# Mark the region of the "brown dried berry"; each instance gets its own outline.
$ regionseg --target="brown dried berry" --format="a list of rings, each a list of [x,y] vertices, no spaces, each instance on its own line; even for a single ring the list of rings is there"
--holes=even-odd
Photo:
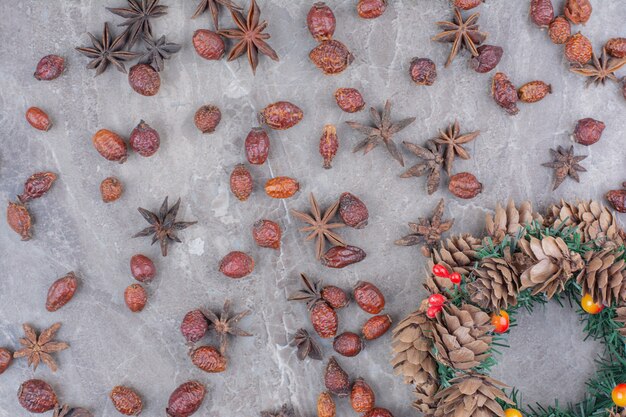
[[[43,131],[48,131],[52,125],[49,117],[46,112],[41,109],[37,107],[30,107],[26,113],[26,119],[31,126],[36,129]]]
[[[342,42],[335,40],[327,40],[322,42],[312,50],[310,51],[309,56],[310,60],[323,72],[328,75],[338,74],[344,71],[353,62],[354,57]]]
[[[368,223],[369,213],[366,206],[359,198],[348,192],[345,192],[340,195],[339,215],[343,222],[348,226],[358,229],[364,228]]]
[[[567,0],[565,4],[564,13],[567,18],[574,24],[585,24],[589,19],[591,15],[592,11],[592,7],[589,0]]]
[[[369,385],[361,378],[357,378],[354,383],[352,387],[350,395],[350,399],[351,405],[354,411],[358,413],[363,413],[368,412],[374,408],[375,404],[375,395],[373,391]]]
[[[197,309],[188,312],[184,317],[180,329],[182,334],[188,343],[194,343],[200,340],[205,336],[209,329],[209,323],[201,310]]]
[[[93,413],[90,411],[84,408],[78,407],[74,408],[71,408],[66,415],[62,416],[65,417],[94,417]]]
[[[619,59],[626,58],[626,38],[620,37],[622,38],[613,38],[609,39],[605,45],[605,48],[608,54],[614,57]]]
[[[382,408],[375,408],[370,411],[362,416],[363,417],[393,417],[393,416],[389,410]]]
[[[552,93],[551,85],[546,83],[542,81],[532,81],[525,84],[518,89],[518,97],[522,102],[529,103],[533,103],[539,101],[548,95]]]
[[[23,204],[33,199],[39,198],[49,191],[57,177],[56,173],[48,172],[40,172],[34,174],[27,179],[24,185],[23,193],[17,197]]]
[[[114,406],[119,413],[130,416],[139,414],[143,408],[143,404],[140,396],[131,388],[124,386],[115,386],[109,394]]]
[[[537,25],[541,27],[547,27],[551,23],[554,18],[554,9],[551,0],[531,0],[530,5],[530,16],[532,21]]]
[[[196,412],[200,407],[205,396],[206,392],[205,386],[196,381],[189,381],[179,386],[170,396],[168,401],[168,405],[166,412],[169,417],[188,417]]]
[[[47,295],[46,304],[46,309],[50,312],[56,311],[65,305],[73,298],[78,286],[78,280],[74,272],[69,272],[68,274],[55,281],[50,287]]]
[[[362,329],[362,333],[365,340],[372,340],[376,339],[380,337],[388,331],[392,323],[390,315],[380,315],[372,317],[363,325]]]
[[[609,191],[606,195],[606,199],[611,203],[615,210],[621,213],[626,213],[626,182],[622,184],[625,189],[619,190],[613,190]]]
[[[106,129],[101,129],[96,132],[92,139],[93,144],[96,150],[106,159],[110,161],[115,161],[122,163],[126,161],[128,155],[126,143],[124,141],[118,134]]]
[[[221,273],[230,278],[237,279],[242,278],[253,272],[255,263],[253,258],[241,251],[233,251],[228,254],[220,261],[219,270]]]
[[[303,112],[298,106],[286,101],[278,101],[267,106],[260,112],[259,116],[260,122],[275,130],[286,130],[298,124],[303,119]]]
[[[160,137],[157,131],[149,126],[149,125],[142,120],[138,124],[131,133],[129,141],[131,148],[140,155],[146,157],[152,156],[159,149],[160,143]]]
[[[350,391],[350,382],[348,374],[342,369],[334,357],[331,357],[326,367],[324,377],[325,386],[331,393],[340,397],[345,397],[349,395]]]
[[[325,301],[319,300],[310,308],[310,319],[314,329],[321,338],[331,338],[336,336],[338,325],[338,318],[334,309],[327,303]]]
[[[219,108],[213,105],[204,105],[197,110],[194,117],[194,122],[197,128],[204,134],[209,133],[213,133],[219,124],[221,120],[221,112]]]
[[[161,81],[159,73],[151,66],[147,64],[137,64],[130,68],[128,76],[129,83],[134,91],[144,96],[153,96],[157,94],[160,88]]]
[[[230,188],[232,193],[241,201],[246,201],[251,194],[253,190],[254,183],[250,171],[242,164],[235,166],[235,167],[230,176]]]
[[[124,296],[125,302],[128,308],[133,312],[139,312],[143,310],[146,304],[147,300],[147,294],[144,288],[139,284],[132,284],[125,289]]]
[[[0,375],[6,371],[12,360],[13,355],[12,354],[8,349],[4,348],[0,348]]]
[[[156,269],[154,264],[152,260],[148,257],[142,254],[136,254],[131,257],[130,262],[130,270],[133,277],[138,281],[144,283],[148,283],[152,281],[156,274]]]
[[[567,39],[565,46],[565,55],[567,60],[575,64],[583,65],[591,60],[593,53],[591,41],[579,32]]]
[[[366,19],[371,19],[380,17],[385,11],[387,6],[387,0],[359,0],[357,7],[357,12],[360,17]]]
[[[103,180],[100,185],[100,189],[101,195],[103,202],[108,203],[118,200],[121,196],[123,192],[123,186],[122,182],[118,179],[114,177],[108,177]]]
[[[516,104],[518,100],[517,90],[504,73],[499,72],[493,77],[491,90],[492,96],[498,105],[505,109],[508,114],[513,115],[517,114],[519,111]]]
[[[622,90],[622,94],[625,100],[626,98],[626,77],[623,77],[621,81]]]
[[[454,6],[459,8],[460,9],[465,10],[469,10],[479,6],[481,4],[482,4],[484,0],[453,0],[453,2]]]
[[[11,229],[18,233],[24,241],[28,240],[32,237],[30,231],[32,224],[32,220],[30,214],[24,204],[13,202],[9,202],[7,209],[7,222]]]
[[[580,144],[587,146],[591,145],[599,141],[603,132],[605,128],[605,124],[601,121],[590,118],[585,118],[578,121],[574,130],[573,135],[575,141]]]
[[[432,85],[435,81],[437,77],[436,65],[433,61],[427,58],[418,58],[416,57],[411,60],[409,71],[410,76],[414,83],[418,85],[424,85],[428,86]]]
[[[346,292],[340,288],[332,285],[328,285],[323,287],[320,293],[321,298],[325,301],[334,309],[339,309],[344,307],[349,304],[349,298]]]
[[[264,188],[267,195],[273,198],[280,199],[289,198],[296,194],[299,189],[299,185],[298,181],[294,179],[289,177],[282,176],[273,178],[267,181]]]
[[[213,373],[217,373],[224,372],[227,367],[227,358],[221,354],[219,350],[211,346],[200,346],[192,351],[190,355],[193,364],[200,369],[206,372]]]
[[[485,44],[478,47],[477,49],[478,55],[471,58],[469,65],[472,69],[479,73],[486,73],[494,69],[499,63],[503,54],[503,49],[498,46]]]
[[[452,194],[459,198],[466,199],[470,199],[475,197],[482,192],[483,188],[482,183],[480,183],[474,175],[468,172],[461,172],[450,177],[448,188]]]
[[[195,31],[192,38],[193,45],[198,55],[203,58],[209,60],[219,60],[224,56],[225,50],[225,44],[221,36],[211,30],[201,29]]]
[[[32,413],[43,413],[51,410],[58,404],[58,400],[56,394],[50,385],[43,380],[35,379],[30,379],[21,384],[18,393],[18,401],[23,408]]]
[[[270,147],[269,135],[261,128],[253,128],[246,137],[245,146],[246,157],[249,163],[256,165],[262,165],[267,159]]]
[[[323,2],[317,2],[312,6],[307,15],[307,26],[311,34],[317,41],[321,41],[331,39],[335,31],[336,25],[336,21],[333,11]]]
[[[57,78],[63,73],[64,69],[64,58],[57,55],[47,55],[38,62],[34,76],[38,80],[44,80],[49,81]]]
[[[329,392],[325,391],[320,394],[317,401],[317,417],[336,417],[336,407],[333,398]]]
[[[365,107],[365,102],[361,94],[357,89],[351,88],[340,88],[336,90],[334,96],[337,104],[343,112],[354,113],[360,111]]]
[[[558,16],[550,23],[548,31],[550,38],[554,44],[565,44],[571,35],[571,26],[568,20],[561,16]]]
[[[385,299],[381,291],[373,284],[369,282],[359,281],[353,290],[353,297],[361,309],[370,314],[378,314],[385,308]]]
[[[331,163],[337,152],[339,144],[336,132],[336,126],[328,124],[324,128],[323,134],[320,139],[319,148],[319,152],[323,159],[323,166],[325,169],[329,169],[332,167]]]
[[[252,233],[254,239],[258,246],[267,248],[276,249],[280,249],[280,242],[282,233],[279,225],[273,221],[267,220],[260,220],[254,223]]]
[[[366,253],[358,247],[348,245],[346,246],[335,246],[326,251],[320,260],[322,265],[331,268],[342,268],[361,261],[366,257]]]
[[[335,337],[333,344],[333,349],[338,353],[343,356],[349,357],[353,357],[359,354],[363,347],[363,343],[359,335],[352,332],[345,332]]]

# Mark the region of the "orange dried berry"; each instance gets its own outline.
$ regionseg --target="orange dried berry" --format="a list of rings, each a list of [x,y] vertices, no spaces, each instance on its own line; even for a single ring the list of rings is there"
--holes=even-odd
[[[328,169],[332,167],[331,163],[337,152],[339,145],[338,138],[336,132],[336,126],[328,124],[324,128],[323,134],[320,139],[319,148],[319,152],[323,159],[323,168]]]
[[[375,395],[373,391],[369,385],[365,382],[363,378],[357,378],[354,383],[351,390],[350,395],[350,402],[352,407],[355,412],[360,413],[364,413],[368,412],[374,408],[375,404]]]
[[[200,340],[205,336],[209,329],[209,323],[201,310],[197,309],[188,312],[184,317],[180,329],[182,334],[188,343],[194,343]]]
[[[259,117],[260,122],[275,130],[286,130],[298,124],[303,119],[303,111],[296,105],[286,101],[278,101],[267,106],[260,112]]]
[[[273,198],[280,199],[289,198],[296,194],[299,190],[299,185],[298,181],[290,177],[281,176],[270,179],[266,182],[265,187],[265,191],[267,195]]]
[[[12,360],[13,355],[12,354],[8,349],[4,348],[0,348],[0,375],[6,371]]]
[[[345,397],[349,395],[350,391],[350,382],[348,374],[343,370],[334,357],[331,357],[326,367],[324,377],[325,386],[331,393],[340,397]]]
[[[121,163],[125,162],[128,156],[126,143],[124,141],[121,136],[107,129],[101,129],[96,132],[92,139],[93,144],[98,153],[106,159],[110,161],[115,161]]]
[[[111,390],[110,397],[114,406],[119,413],[130,416],[137,415],[143,410],[143,404],[141,398],[133,389],[125,386],[116,386]]]
[[[565,4],[564,13],[567,18],[574,24],[585,24],[589,19],[591,15],[592,11],[592,7],[589,0],[567,0]]]
[[[48,192],[57,178],[57,174],[50,172],[40,172],[32,175],[26,180],[22,194],[18,196],[19,202],[25,203],[33,199],[36,199],[41,197]]]
[[[626,58],[626,38],[620,37],[622,38],[612,38],[606,43],[605,48],[608,54],[614,57],[619,59]]]
[[[219,60],[224,56],[225,50],[225,44],[221,36],[211,30],[201,29],[195,31],[192,38],[193,45],[198,55],[203,58],[209,60]]]
[[[209,133],[213,133],[219,124],[221,120],[221,112],[219,108],[213,105],[204,105],[197,110],[194,117],[194,122],[197,128],[204,134]]]
[[[118,200],[121,196],[123,192],[123,185],[120,180],[114,177],[108,177],[103,180],[100,185],[100,189],[101,195],[103,202],[107,203],[112,202]]]
[[[591,41],[579,32],[567,39],[565,46],[565,55],[567,60],[575,64],[584,65],[592,59],[593,51]]]
[[[312,50],[310,51],[309,56],[310,60],[325,74],[330,75],[338,74],[342,72],[354,61],[354,57],[348,49],[342,42],[335,40],[327,40],[322,42]]]
[[[338,327],[338,318],[335,311],[326,301],[321,300],[312,305],[310,312],[310,319],[314,329],[321,338],[332,338],[336,336]]]
[[[353,297],[361,309],[370,314],[378,314],[385,308],[385,299],[381,291],[373,284],[369,282],[360,281],[354,288],[353,293]]]
[[[64,58],[57,55],[47,55],[42,58],[38,63],[34,76],[38,80],[43,80],[47,81],[55,79],[59,77],[63,73],[64,69]]]
[[[547,27],[551,23],[554,18],[554,9],[552,4],[552,0],[531,0],[530,5],[530,16],[532,21],[537,25],[541,27]]]
[[[345,291],[338,287],[332,285],[328,285],[323,287],[320,293],[321,298],[325,301],[334,309],[339,309],[344,307],[349,304],[349,298]]]
[[[565,44],[571,35],[571,25],[568,20],[561,16],[557,16],[549,25],[548,32],[550,38],[554,44]]]
[[[270,147],[270,141],[267,132],[260,128],[253,128],[246,137],[245,142],[245,151],[248,162],[255,165],[262,165],[267,159]]]
[[[323,2],[317,2],[312,6],[307,15],[307,26],[311,34],[317,41],[321,41],[331,39],[335,31],[336,25],[336,19],[331,9]]]
[[[468,172],[461,172],[450,177],[448,188],[452,194],[459,198],[466,199],[470,199],[475,197],[482,192],[483,186],[474,175]]]
[[[26,119],[31,126],[36,129],[43,131],[48,131],[52,125],[48,114],[41,109],[37,107],[30,107],[26,113]]]
[[[21,384],[18,393],[18,401],[23,408],[32,413],[44,413],[53,409],[58,403],[58,399],[56,394],[50,385],[45,381],[37,379],[30,379]]]
[[[247,168],[243,165],[239,163],[234,169],[230,176],[230,188],[232,193],[241,201],[246,201],[251,194],[253,190],[254,183],[251,174]]]
[[[200,346],[192,351],[190,355],[193,364],[200,369],[206,372],[213,373],[217,373],[224,372],[227,368],[227,358],[217,349],[211,346]]]
[[[195,413],[200,407],[206,394],[206,388],[200,383],[196,381],[189,381],[182,384],[170,395],[166,411],[167,417],[188,417]]]
[[[348,357],[353,357],[359,354],[363,348],[363,342],[360,337],[360,336],[355,333],[351,332],[345,332],[337,336],[336,336],[333,342],[333,349],[338,353],[343,356]]]
[[[252,233],[254,239],[258,246],[267,248],[276,249],[280,249],[280,242],[282,233],[279,225],[273,221],[267,220],[260,220],[254,223]]]
[[[336,101],[341,110],[348,113],[354,113],[362,110],[365,106],[365,102],[361,94],[357,89],[353,88],[340,88],[336,90],[334,96]]]
[[[508,114],[513,115],[517,114],[520,111],[517,107],[518,96],[515,87],[504,73],[499,72],[494,75],[492,81],[491,92],[494,99],[499,106],[505,109]]]
[[[147,300],[147,294],[144,288],[139,284],[132,284],[127,287],[124,293],[124,299],[127,306],[132,312],[139,312],[143,310],[146,304]]]
[[[366,253],[360,248],[353,246],[348,245],[344,246],[334,246],[327,250],[325,254],[321,257],[320,261],[322,265],[331,268],[335,268],[337,269],[345,267],[361,261],[366,258]]]
[[[525,84],[518,89],[518,97],[522,102],[529,103],[533,103],[539,101],[548,95],[552,93],[551,85],[546,83],[542,81],[532,81]]]
[[[380,17],[385,11],[387,7],[387,0],[359,0],[357,7],[357,12],[360,17],[366,19],[371,19]]]
[[[74,272],[69,272],[68,274],[55,281],[50,287],[47,295],[46,304],[46,309],[50,312],[56,311],[68,303],[73,298],[78,286],[78,280]]]
[[[32,219],[27,209],[24,204],[15,202],[9,202],[7,209],[7,222],[10,228],[20,235],[23,241],[29,240],[31,236],[30,230],[32,225]]]
[[[221,273],[230,278],[237,279],[242,278],[253,272],[255,263],[253,258],[241,251],[233,251],[228,254],[220,261],[219,270]]]
[[[336,417],[336,406],[334,401],[331,395],[328,391],[325,391],[320,394],[317,401],[317,417]]]
[[[129,83],[134,91],[144,96],[153,96],[157,94],[160,88],[160,75],[153,67],[147,64],[137,64],[130,68],[128,76]]]
[[[380,315],[372,317],[363,325],[362,330],[362,335],[365,340],[373,340],[379,338],[387,332],[391,326],[392,322],[390,315]]]

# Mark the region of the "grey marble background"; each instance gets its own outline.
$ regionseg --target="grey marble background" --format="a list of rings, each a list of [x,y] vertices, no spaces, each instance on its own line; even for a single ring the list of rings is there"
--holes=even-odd
[[[554,94],[534,105],[520,105],[520,114],[510,118],[489,97],[490,74],[479,75],[468,68],[466,51],[447,69],[442,68],[450,46],[429,41],[438,31],[433,22],[452,17],[447,0],[393,0],[384,16],[371,22],[358,19],[354,0],[329,1],[338,19],[336,38],[346,43],[357,58],[349,69],[339,76],[325,77],[308,60],[308,53],[315,45],[303,22],[312,1],[259,0],[280,63],[262,58],[255,78],[244,60],[211,62],[198,58],[190,44],[193,30],[211,27],[208,14],[191,21],[197,2],[167,0],[169,15],[154,21],[155,32],[183,45],[182,51],[166,64],[160,94],[149,99],[131,92],[125,75],[112,68],[98,78],[84,68],[87,62],[73,47],[88,44],[87,31],[100,35],[104,21],[119,23],[103,6],[122,6],[123,0],[0,1],[0,197],[5,202],[15,197],[28,175],[41,170],[55,171],[60,177],[46,198],[31,202],[35,222],[33,240],[24,243],[2,222],[0,228],[0,346],[17,349],[23,321],[41,329],[61,320],[60,338],[72,346],[57,356],[60,368],[55,375],[43,366],[34,372],[20,359],[0,377],[0,417],[28,415],[17,403],[16,392],[22,381],[35,377],[51,382],[64,402],[91,408],[97,416],[117,416],[107,396],[112,387],[122,383],[133,387],[145,398],[145,416],[162,416],[171,390],[188,379],[198,379],[208,386],[208,395],[197,416],[253,416],[289,401],[303,417],[315,415],[316,395],[323,389],[321,361],[298,362],[287,339],[298,327],[310,328],[304,305],[286,302],[286,295],[298,287],[300,271],[348,289],[359,280],[370,280],[381,288],[389,301],[387,311],[397,322],[422,299],[425,262],[416,248],[395,247],[393,241],[407,233],[406,223],[430,214],[440,197],[447,199],[446,215],[456,219],[452,233],[481,232],[484,216],[498,201],[530,199],[541,209],[561,198],[598,198],[624,181],[626,104],[615,84],[585,90],[583,78],[568,72],[560,47],[550,43],[545,33],[528,22],[528,0],[492,0],[479,8],[481,27],[490,34],[487,43],[502,45],[506,51],[498,69],[507,73],[517,85],[539,78],[553,85]],[[444,188],[428,197],[423,179],[399,179],[402,168],[381,148],[363,156],[350,152],[358,137],[343,123],[347,120],[368,121],[367,110],[353,116],[341,112],[334,103],[333,90],[343,86],[360,88],[368,104],[379,108],[390,97],[396,118],[416,116],[418,120],[396,138],[422,143],[458,118],[464,131],[481,130],[479,138],[468,146],[473,159],[456,163],[456,171],[472,171],[484,185],[484,193],[469,202],[456,199]],[[493,376],[519,388],[527,402],[579,401],[600,347],[582,340],[582,329],[573,311],[550,305],[529,317],[522,316]],[[363,262],[342,270],[327,270],[314,260],[314,244],[304,243],[289,209],[306,210],[308,193],[314,192],[324,207],[345,190],[360,196],[370,208],[370,225],[363,230],[345,229],[340,234],[369,253]],[[215,375],[206,374],[191,365],[178,325],[186,311],[201,306],[219,308],[228,297],[236,308],[254,311],[241,325],[255,336],[232,341],[229,371]],[[245,160],[242,144],[260,109],[277,100],[290,100],[304,109],[305,119],[292,130],[271,133],[271,151],[267,165],[252,168],[257,190],[244,204],[229,194],[228,177],[233,166]],[[390,335],[371,343],[359,357],[339,361],[351,375],[365,377],[376,391],[379,405],[390,409],[396,416],[413,416],[411,390],[389,369]],[[570,180],[551,193],[551,171],[539,165],[549,159],[548,149],[568,145],[575,120],[584,117],[600,118],[608,125],[601,141],[589,148],[576,146],[577,152],[588,155],[580,185]],[[142,118],[161,133],[162,145],[156,156],[148,159],[132,154],[123,166],[103,160],[92,147],[91,136],[102,127],[127,135]],[[129,239],[145,223],[135,208],[157,209],[164,196],[183,198],[179,218],[199,222],[180,234],[185,243],[174,245],[166,259],[145,239]],[[626,8],[621,0],[593,0],[594,14],[583,30],[598,50],[609,37],[626,35]],[[138,315],[128,311],[123,302],[123,289],[133,281],[127,262],[137,252],[154,258],[159,274],[150,286],[148,307]],[[72,269],[83,279],[74,301],[54,314],[43,307],[49,284]],[[258,262],[254,274],[237,282],[217,273],[218,261],[231,250],[247,250]],[[280,252],[254,246],[250,226],[261,217],[279,222],[285,231]],[[408,64],[413,56],[430,57],[438,64],[439,78],[432,87],[415,87],[407,76]],[[337,124],[341,145],[332,170],[324,170],[316,148],[324,123]],[[298,178],[302,192],[287,201],[271,200],[261,190],[265,180],[278,174]],[[31,76],[40,57],[52,53],[67,57],[67,72],[53,82],[38,82]],[[207,102],[220,106],[224,117],[215,135],[201,135],[193,125],[194,110]],[[122,179],[127,190],[120,201],[110,204],[100,202],[99,181],[112,174]],[[23,118],[29,105],[47,109],[55,124],[47,134],[32,129]],[[341,330],[357,330],[367,316],[354,306],[340,312]],[[352,415],[347,401],[339,402],[339,416]],[[332,354],[330,342],[323,342],[325,358]],[[403,153],[408,167],[417,161],[408,153]],[[232,26],[227,15],[222,16],[223,27]]]

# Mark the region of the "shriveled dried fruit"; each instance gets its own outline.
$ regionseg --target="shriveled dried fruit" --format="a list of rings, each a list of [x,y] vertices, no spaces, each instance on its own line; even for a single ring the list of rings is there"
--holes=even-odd
[[[52,410],[58,403],[58,399],[56,394],[50,385],[45,381],[37,379],[30,379],[21,384],[18,393],[18,401],[23,408],[32,413],[43,413]]]
[[[378,338],[385,334],[391,326],[392,323],[390,315],[380,315],[372,317],[363,325],[362,330],[362,335],[365,340],[373,340]]]
[[[32,175],[26,180],[22,194],[18,196],[19,202],[25,203],[33,199],[39,198],[49,191],[57,177],[56,173],[48,172],[39,172]]]
[[[131,257],[130,262],[130,268],[132,276],[138,281],[143,283],[147,283],[151,282],[154,278],[156,274],[156,268],[152,260],[148,257],[142,254],[136,254]]]
[[[474,56],[470,59],[470,68],[479,73],[486,73],[494,69],[499,63],[503,54],[503,49],[499,46],[485,44],[478,47],[477,49],[478,55]]]
[[[352,407],[355,412],[359,413],[363,413],[368,412],[374,408],[375,404],[375,395],[373,391],[369,385],[361,378],[357,378],[354,383],[351,389],[350,396],[350,402]]]
[[[267,195],[273,198],[280,199],[289,198],[296,194],[299,190],[299,182],[292,178],[284,176],[280,176],[271,179],[267,181],[264,188]]]
[[[482,192],[483,186],[474,175],[468,172],[464,172],[453,175],[450,179],[448,187],[449,191],[458,198],[466,199],[470,199],[475,197]]]
[[[279,225],[273,221],[267,220],[260,220],[254,223],[252,233],[254,239],[258,246],[267,248],[276,249],[280,249],[280,242],[282,233]]]
[[[46,309],[50,312],[56,311],[68,303],[73,298],[78,286],[78,280],[74,272],[69,272],[69,273],[55,281],[50,287],[47,295],[46,304]]]
[[[477,7],[482,4],[484,0],[453,0],[453,5],[458,8],[464,10],[469,10],[474,8]]]
[[[57,78],[63,73],[64,69],[64,58],[57,55],[46,55],[38,62],[34,76],[38,80],[44,80],[49,81]]]
[[[343,222],[348,226],[358,229],[364,228],[368,223],[369,213],[366,206],[359,198],[348,192],[345,192],[341,194],[339,201],[339,215]]]
[[[359,0],[357,7],[357,12],[360,17],[366,19],[371,19],[379,17],[385,12],[387,5],[387,0]]]
[[[362,110],[365,106],[365,102],[361,94],[357,89],[353,88],[340,88],[335,91],[334,96],[338,106],[345,112],[350,113],[354,113]]]
[[[307,26],[311,34],[317,41],[321,41],[331,39],[335,31],[336,25],[336,19],[331,9],[323,2],[317,2],[312,6],[307,15]]]
[[[168,406],[166,410],[167,417],[188,417],[195,413],[200,407],[204,399],[206,392],[205,386],[196,381],[189,381],[182,384],[170,395],[168,402]]]
[[[115,161],[121,163],[125,162],[128,156],[126,143],[124,141],[118,134],[106,129],[100,129],[95,134],[92,139],[93,144],[96,150],[106,159],[110,161]]]
[[[418,85],[424,85],[428,86],[432,85],[435,81],[437,77],[436,65],[433,61],[427,58],[418,58],[416,57],[411,60],[409,71],[410,76],[413,82]]]
[[[118,200],[121,196],[123,192],[123,185],[121,181],[115,177],[108,177],[103,180],[100,185],[100,191],[103,202],[108,203]]]
[[[219,270],[221,273],[230,278],[237,279],[242,278],[253,272],[255,263],[253,258],[244,252],[234,251],[228,254],[220,261]]]
[[[601,121],[590,118],[585,118],[578,121],[574,130],[573,135],[574,140],[578,143],[587,146],[591,145],[599,141],[603,132],[605,128],[605,124]]]
[[[32,237],[30,231],[32,224],[31,216],[24,204],[17,202],[9,202],[7,209],[7,222],[10,227],[13,230],[21,236],[22,240],[28,240]]]
[[[147,294],[144,288],[139,284],[132,284],[126,288],[124,294],[124,299],[127,306],[132,312],[139,312],[143,310],[146,304],[147,300]]]
[[[385,299],[381,291],[373,284],[369,282],[361,281],[356,284],[353,290],[353,297],[361,309],[370,314],[378,314],[385,308]]]
[[[531,0],[530,5],[530,16],[532,21],[537,25],[541,27],[547,27],[551,23],[554,18],[554,8],[552,4],[552,0]]]
[[[393,417],[393,416],[389,410],[383,408],[379,408],[377,407],[362,416],[363,417]]]
[[[159,73],[150,65],[146,64],[137,64],[130,68],[128,76],[129,83],[134,91],[144,96],[153,96],[157,94],[160,88],[161,81]]]
[[[328,75],[338,74],[344,71],[353,62],[354,57],[345,45],[341,42],[337,40],[327,40],[322,42],[312,50],[310,51],[309,56],[310,60],[323,72]]]
[[[331,393],[340,397],[345,397],[349,395],[350,391],[350,382],[348,374],[343,370],[334,357],[331,357],[326,367],[324,377],[325,386]]]
[[[321,258],[321,265],[331,268],[342,268],[361,261],[366,257],[366,253],[361,249],[354,246],[347,245],[345,246],[335,246],[326,251],[326,252]]]
[[[319,300],[310,307],[310,319],[314,329],[321,338],[331,338],[336,336],[338,325],[338,318],[334,309],[326,302],[322,300]]]
[[[63,406],[58,405],[55,409],[52,417],[94,417],[94,414],[90,411],[82,407],[78,407],[70,408],[67,404]]]
[[[574,64],[584,65],[592,59],[593,53],[593,49],[590,40],[579,32],[567,39],[565,46],[565,53],[566,59]]]
[[[592,7],[589,0],[567,0],[565,4],[564,13],[567,18],[574,24],[585,24],[589,19],[591,15],[592,11]]]
[[[140,155],[144,157],[150,157],[159,149],[160,143],[160,137],[157,131],[142,120],[138,124],[131,133],[129,141],[131,148]]]
[[[190,355],[193,364],[200,369],[206,372],[213,373],[218,373],[226,371],[228,361],[226,357],[222,355],[219,350],[211,346],[200,346],[192,351]]]
[[[333,398],[329,392],[325,391],[320,394],[317,401],[317,417],[336,417],[336,407]]]
[[[204,134],[209,133],[213,133],[219,124],[221,120],[221,112],[219,108],[213,105],[202,105],[196,112],[194,118],[194,122],[197,128]]]
[[[241,201],[246,201],[251,194],[253,190],[254,185],[252,177],[250,171],[242,164],[240,164],[235,167],[230,176],[230,188],[232,193]]]
[[[184,317],[180,329],[182,334],[188,343],[194,343],[200,340],[205,336],[209,329],[209,325],[208,321],[200,309],[196,309],[188,312]]]
[[[110,393],[110,398],[114,406],[119,413],[130,416],[137,415],[143,410],[143,404],[141,398],[133,389],[125,386],[115,386]]]
[[[611,204],[614,208],[616,210],[621,213],[626,213],[626,181],[622,185],[624,189],[618,190],[612,190],[607,193],[606,198]]]
[[[303,111],[296,105],[286,101],[278,101],[267,106],[260,112],[259,117],[260,122],[275,130],[286,130],[298,124],[303,119]]]
[[[607,53],[613,57],[623,59],[621,58],[626,58],[626,38],[621,37],[619,38],[613,38],[609,39],[605,45],[605,50],[606,48]]]
[[[6,371],[12,360],[12,353],[6,348],[0,348],[0,375]]]
[[[270,147],[270,142],[268,134],[261,128],[253,128],[248,134],[245,140],[245,149],[246,157],[249,163],[257,165],[263,164],[267,159]]]
[[[41,109],[37,107],[30,107],[26,113],[26,119],[30,125],[34,128],[38,130],[44,131],[48,131],[52,125],[49,117],[47,113]]]
[[[518,97],[522,102],[529,103],[533,103],[539,101],[548,95],[552,93],[551,85],[546,83],[542,81],[532,81],[525,84],[518,89]]]
[[[492,96],[498,105],[505,109],[508,114],[513,115],[517,114],[519,111],[516,104],[518,100],[517,90],[504,73],[499,72],[493,77],[491,89]]]
[[[561,16],[558,16],[550,23],[548,31],[550,38],[554,44],[565,44],[571,35],[571,26],[568,20]]]
[[[192,38],[193,45],[198,55],[203,58],[209,60],[219,60],[224,56],[225,50],[225,44],[221,36],[211,30],[201,29],[195,31]]]
[[[360,337],[360,336],[355,333],[351,332],[345,332],[337,336],[336,336],[333,342],[333,349],[338,353],[343,356],[349,357],[353,357],[359,354],[363,348],[363,342]]]
[[[326,170],[332,167],[331,163],[337,152],[339,145],[335,126],[329,124],[324,127],[323,133],[320,139],[319,148],[319,152],[323,159],[323,166]]]
[[[332,285],[328,285],[323,287],[320,292],[321,298],[325,301],[334,309],[339,309],[344,307],[349,304],[349,298],[346,292],[340,288]]]

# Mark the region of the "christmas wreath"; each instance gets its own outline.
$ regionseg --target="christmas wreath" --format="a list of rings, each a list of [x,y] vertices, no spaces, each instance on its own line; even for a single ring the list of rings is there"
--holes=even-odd
[[[401,321],[393,332],[393,367],[406,383],[415,385],[414,407],[426,416],[443,417],[519,417],[523,415],[535,417],[580,417],[626,415],[626,350],[624,340],[626,336],[626,235],[612,212],[595,201],[570,203],[562,201],[549,207],[544,215],[535,212],[528,201],[517,207],[511,200],[506,207],[497,206],[494,213],[486,216],[486,235],[481,239],[465,234],[429,243],[422,252],[429,257],[429,270],[424,285],[430,296],[416,310]],[[567,406],[531,406],[520,412],[520,393],[491,378],[488,373],[498,359],[494,347],[501,346],[520,309],[532,311],[534,306],[545,303],[552,299],[562,304],[580,305],[578,311],[588,337],[600,341],[605,347],[595,375],[587,382],[588,392],[580,403]]]

